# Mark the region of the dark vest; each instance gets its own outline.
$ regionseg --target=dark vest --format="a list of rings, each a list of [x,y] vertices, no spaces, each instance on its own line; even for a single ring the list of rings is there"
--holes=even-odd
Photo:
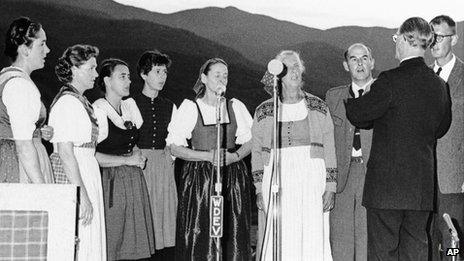
[[[191,143],[194,150],[208,151],[216,148],[216,144],[217,134],[216,125],[212,124],[208,125],[204,124],[203,115],[202,117],[201,110],[196,102],[198,113],[197,121],[192,133]],[[220,138],[221,142],[221,148],[234,149],[236,145],[235,144],[237,124],[234,111],[232,107],[232,101],[228,99],[227,104],[227,111],[229,118],[230,123],[222,123],[221,126]]]
[[[139,130],[132,123],[132,127],[129,129],[122,129],[118,127],[108,118],[108,137],[97,145],[97,151],[105,154],[116,155],[122,155],[131,153],[138,139],[139,135]]]
[[[159,96],[153,99],[150,98],[141,93],[140,93],[133,96],[134,99],[141,113],[143,119],[143,123],[140,129],[139,128],[140,136],[137,145],[140,149],[164,149],[166,145],[166,141],[165,140],[168,134],[167,128],[170,122],[174,103],[168,99]]]

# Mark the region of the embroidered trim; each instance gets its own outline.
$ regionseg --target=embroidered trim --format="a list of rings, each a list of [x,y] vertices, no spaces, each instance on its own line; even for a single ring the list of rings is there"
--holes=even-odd
[[[269,153],[271,152],[271,149],[266,147],[261,147],[261,151]]]
[[[255,183],[257,183],[262,182],[263,176],[264,171],[262,170],[256,170],[258,171],[253,171],[252,174],[254,182]]]
[[[326,168],[326,182],[336,182],[337,180],[338,173],[338,169],[336,168]]]
[[[271,102],[266,102],[262,104],[256,109],[256,114],[257,120],[258,122],[267,117],[272,117],[273,115],[273,103]]]
[[[312,142],[311,141],[310,146],[322,147],[323,149],[324,145],[321,143]]]
[[[322,100],[316,97],[314,97],[306,96],[305,98],[307,103],[306,104],[308,109],[313,110],[319,111],[325,115],[327,114],[327,107],[326,103]]]

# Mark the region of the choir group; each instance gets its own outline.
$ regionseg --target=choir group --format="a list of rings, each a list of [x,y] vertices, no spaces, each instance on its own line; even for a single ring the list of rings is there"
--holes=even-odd
[[[79,44],[68,47],[54,64],[56,77],[63,84],[47,112],[38,89],[30,77],[31,72],[42,68],[49,51],[46,32],[40,23],[22,17],[13,21],[6,33],[4,53],[12,63],[0,72],[0,182],[76,184],[79,190],[76,260],[131,260],[151,258],[158,251],[175,248],[175,260],[215,260],[218,248],[210,234],[210,196],[215,194],[216,164],[221,163],[224,226],[221,242],[221,260],[250,260],[255,255],[258,260],[273,260],[274,242],[272,220],[272,175],[275,168],[281,173],[280,194],[280,249],[282,260],[318,261],[337,260],[425,260],[402,253],[424,250],[414,240],[423,240],[412,230],[417,229],[420,211],[428,221],[431,201],[415,190],[433,194],[432,175],[423,159],[430,160],[433,144],[450,128],[451,116],[446,107],[450,102],[444,83],[423,61],[423,50],[454,37],[456,33],[439,34],[422,18],[411,18],[405,21],[393,38],[401,67],[382,73],[376,81],[372,76],[374,61],[370,47],[358,43],[348,47],[342,64],[353,80],[351,84],[329,90],[325,101],[307,92],[303,78],[306,66],[297,51],[280,51],[275,57],[286,68],[278,77],[278,141],[273,140],[274,102],[270,99],[262,102],[251,116],[243,102],[235,98],[218,98],[218,93],[225,91],[230,76],[228,63],[220,58],[209,59],[201,66],[193,90],[196,98],[183,100],[179,107],[161,94],[172,62],[168,55],[155,50],[141,53],[135,74],[143,80],[142,92],[131,94],[131,67],[123,60],[112,58],[99,61],[99,48],[90,45]],[[252,250],[250,236],[253,196],[256,191],[259,224],[257,250]],[[409,240],[401,231],[396,242],[394,236],[377,235],[372,231],[400,231],[409,224],[405,217],[410,217],[416,227],[404,232],[415,237]],[[424,98],[408,88],[396,87],[420,82],[429,87]],[[274,77],[266,71],[261,81],[272,96]],[[83,92],[95,88],[102,96],[91,104]],[[184,160],[179,177],[174,179],[175,158]],[[221,152],[217,153],[217,135],[216,122],[219,117]],[[42,143],[43,139],[53,144],[53,153],[49,156]],[[419,157],[413,170],[408,165],[412,153]],[[452,28],[453,24],[445,19],[434,23]],[[242,160],[250,154],[252,170]],[[409,243],[405,250],[398,247],[399,241]],[[427,120],[421,122],[412,113],[418,113]],[[405,210],[393,222],[391,217]],[[414,105],[405,99],[416,99]],[[407,202],[402,205],[390,202]],[[277,152],[278,160],[272,161]],[[273,147],[277,141],[277,151]]]

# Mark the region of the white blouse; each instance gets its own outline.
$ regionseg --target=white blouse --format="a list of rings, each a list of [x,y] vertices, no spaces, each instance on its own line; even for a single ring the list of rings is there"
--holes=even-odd
[[[17,73],[23,77],[14,78],[8,81],[4,87],[2,95],[2,100],[7,110],[12,131],[13,139],[18,140],[31,140],[33,136],[33,133],[36,128],[35,123],[38,121],[42,104],[40,92],[36,86],[26,73]],[[11,76],[15,74],[7,74]],[[13,67],[19,69],[21,68]]]
[[[279,121],[283,122],[298,121],[302,120],[306,118],[308,114],[308,111],[306,107],[306,104],[304,99],[303,98],[300,102],[292,104],[288,104],[279,102],[279,108],[280,106],[279,115]]]
[[[98,108],[104,111],[108,117],[115,125],[121,129],[127,129],[124,125],[124,121],[131,121],[136,127],[138,129],[143,125],[143,119],[136,103],[132,98],[130,98],[121,101],[121,115],[119,115],[109,102],[105,98],[100,98],[93,103],[93,108]]]
[[[49,117],[49,125],[53,127],[54,130],[54,134],[51,140],[52,143],[65,142],[73,142],[75,146],[77,146],[91,141],[91,137],[92,127],[90,119],[82,103],[75,97],[69,94],[61,97],[58,100],[51,109]],[[106,113],[102,110],[94,107],[94,112],[99,128],[98,142],[104,140],[108,134],[108,125]]]
[[[181,146],[187,146],[187,140],[191,139],[193,130],[196,124],[198,116],[198,110],[195,102],[187,99],[185,99],[180,106],[168,127],[168,135],[166,139],[166,144],[168,145],[173,144]],[[243,144],[251,140],[251,128],[253,121],[252,117],[243,103],[237,99],[233,98],[232,101],[232,108],[234,112],[237,123],[236,140],[236,144]],[[205,124],[215,124],[216,120],[216,108],[203,102],[201,99],[197,99],[198,106],[200,109]],[[221,110],[221,123],[229,123],[229,119],[227,111],[225,108],[226,103],[223,103]]]

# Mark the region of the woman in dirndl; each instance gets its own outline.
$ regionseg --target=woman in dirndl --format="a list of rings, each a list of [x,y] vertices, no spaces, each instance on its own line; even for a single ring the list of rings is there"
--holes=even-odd
[[[215,188],[216,176],[215,172],[216,124],[216,105],[218,101],[218,94],[224,92],[228,81],[228,67],[225,61],[219,58],[213,58],[204,63],[200,70],[197,82],[193,88],[197,95],[195,101],[184,100],[174,118],[169,124],[167,142],[170,146],[172,155],[186,160],[180,180],[179,189],[179,199],[177,216],[176,255],[176,260],[215,260],[218,253],[215,242],[210,236],[210,197],[215,195]],[[244,104],[236,99],[221,99],[220,109],[221,143],[221,158],[222,194],[224,198],[224,222],[220,256],[221,260],[249,260],[251,253],[250,241],[251,183],[251,178],[245,164],[242,159],[250,153],[251,147],[251,130],[252,118]],[[191,147],[187,146],[190,139]]]
[[[100,73],[97,84],[105,94],[104,98],[97,99],[93,105],[105,111],[108,119],[108,137],[97,146],[97,157],[101,167],[107,229],[108,260],[129,260],[148,258],[155,252],[155,248],[152,215],[150,207],[150,201],[146,183],[142,170],[145,165],[146,159],[135,145],[139,137],[139,129],[143,123],[140,112],[133,98],[122,99],[129,95],[130,85],[130,74],[128,66],[124,61],[112,58],[102,62]]]
[[[85,260],[106,261],[106,240],[102,186],[99,166],[95,156],[95,150],[97,142],[105,138],[107,130],[105,113],[93,109],[91,105],[83,95],[84,91],[93,87],[94,81],[98,75],[96,71],[98,51],[96,47],[88,45],[75,45],[66,49],[55,67],[55,72],[59,80],[64,84],[52,103],[49,118],[49,123],[54,129],[54,135],[51,141],[55,152],[50,156],[56,183],[71,183],[77,185],[80,193],[79,214],[77,233],[79,239],[76,254],[77,260]]]
[[[143,156],[147,157],[146,167],[144,173],[148,189],[153,217],[155,237],[156,257],[160,256],[173,257],[175,241],[176,215],[177,209],[177,194],[176,185],[174,177],[174,162],[166,145],[166,141],[168,125],[174,116],[177,110],[176,105],[163,95],[162,91],[167,79],[168,71],[171,61],[168,55],[155,51],[145,51],[139,59],[137,68],[137,72],[143,81],[143,88],[141,92],[132,96],[141,112],[143,123],[140,129],[140,135],[137,145],[140,149]]]
[[[53,183],[53,179],[50,162],[46,151],[41,141],[41,137],[49,140],[53,134],[53,129],[45,125],[46,119],[46,111],[41,99],[41,95],[37,87],[30,77],[31,72],[44,67],[45,58],[50,51],[46,43],[46,35],[41,25],[25,17],[21,17],[13,21],[6,33],[4,54],[12,61],[11,66],[2,69],[0,73],[0,183]]]
[[[275,57],[284,64],[287,69],[279,78],[278,125],[277,170],[280,174],[280,209],[281,237],[281,244],[277,244],[280,248],[282,260],[307,261],[332,261],[329,237],[329,210],[333,207],[337,173],[334,140],[333,125],[329,110],[324,101],[313,95],[303,91],[303,81],[302,76],[305,69],[303,62],[295,51],[283,51]],[[258,105],[255,112],[253,126],[252,171],[257,193],[257,203],[259,211],[258,252],[258,260],[273,260],[273,254],[276,250],[273,246],[273,236],[274,230],[272,219],[274,208],[271,198],[271,191],[274,150],[273,149],[273,122],[274,106],[272,98]],[[263,79],[266,89],[272,93],[272,76],[268,72]]]

